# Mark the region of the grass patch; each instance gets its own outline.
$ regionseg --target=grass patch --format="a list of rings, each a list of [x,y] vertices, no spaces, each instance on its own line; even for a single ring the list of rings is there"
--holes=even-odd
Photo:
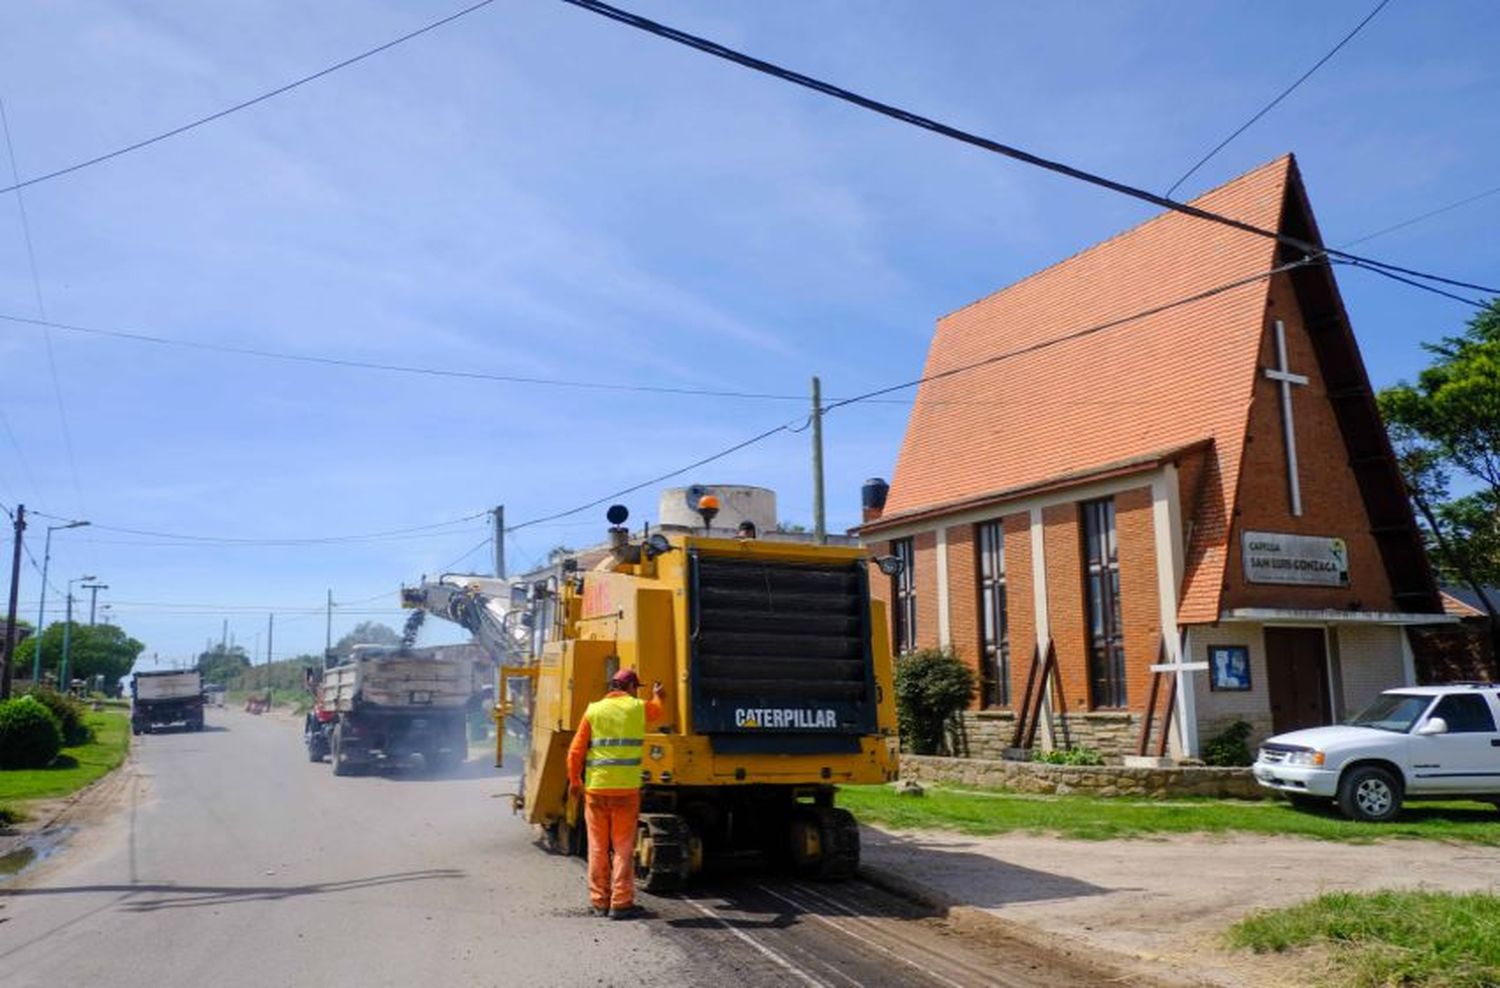
[[[39,769],[0,771],[0,816],[12,820],[24,817],[24,801],[66,796],[101,777],[121,764],[129,747],[129,714],[107,710],[87,713],[85,721],[94,733],[94,740],[88,744],[64,748],[52,766]]]
[[[974,835],[993,835],[1017,832],[1097,840],[1191,833],[1288,835],[1362,843],[1379,838],[1400,837],[1500,846],[1500,812],[1488,804],[1465,802],[1417,803],[1406,808],[1395,823],[1367,824],[1346,820],[1331,810],[1320,812],[1298,810],[1281,801],[1256,802],[1206,799],[1189,799],[1155,802],[1080,796],[1038,796],[978,789],[929,789],[923,797],[899,796],[885,786],[842,786],[839,802],[863,822],[894,828],[948,830]]]
[[[1493,895],[1425,892],[1384,891],[1372,893],[1330,893],[1301,905],[1257,913],[1235,925],[1226,935],[1230,946],[1265,953],[1319,945],[1327,948],[1331,966],[1330,983],[1343,986],[1425,985],[1446,988],[1476,988],[1500,984],[1500,899]]]

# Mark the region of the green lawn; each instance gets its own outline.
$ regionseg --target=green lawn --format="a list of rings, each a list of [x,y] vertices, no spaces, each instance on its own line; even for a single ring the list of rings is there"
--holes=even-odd
[[[86,723],[94,730],[95,741],[85,745],[64,748],[52,766],[41,769],[0,771],[0,817],[11,820],[24,815],[24,801],[66,796],[101,777],[121,764],[128,748],[130,734],[128,713],[114,710],[88,714]]]
[[[1478,988],[1500,984],[1500,899],[1493,895],[1386,891],[1371,893],[1332,893],[1293,907],[1257,913],[1233,926],[1226,936],[1230,945],[1264,954],[1317,945],[1326,948],[1331,966],[1328,983],[1355,988],[1395,985],[1420,985],[1444,988]]]
[[[1490,804],[1460,802],[1411,804],[1392,824],[1364,824],[1346,820],[1332,812],[1302,812],[1281,801],[1254,802],[1200,799],[1152,802],[1077,796],[1036,796],[987,790],[929,788],[923,797],[900,796],[883,786],[841,787],[839,802],[863,822],[898,829],[939,829],[981,836],[1017,832],[1097,840],[1177,833],[1247,833],[1296,836],[1343,841],[1365,841],[1388,837],[1420,838],[1500,846],[1500,813]]]

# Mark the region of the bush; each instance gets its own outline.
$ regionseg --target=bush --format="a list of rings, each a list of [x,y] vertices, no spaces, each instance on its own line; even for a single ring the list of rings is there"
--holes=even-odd
[[[1233,723],[1221,733],[1204,743],[1202,759],[1207,766],[1227,767],[1239,767],[1252,765],[1254,759],[1247,744],[1252,728],[1249,723],[1240,720]]]
[[[1103,758],[1097,750],[1085,747],[1070,749],[1055,749],[1050,751],[1036,752],[1031,760],[1038,762],[1061,765],[1094,766],[1104,765]]]
[[[57,718],[46,706],[29,696],[0,702],[0,769],[27,769],[44,767],[55,759],[63,744],[62,728]]]
[[[900,733],[912,753],[920,755],[941,754],[944,748],[945,735],[956,714],[967,706],[976,689],[975,673],[950,650],[922,649],[899,658],[896,663],[895,686]]]
[[[47,687],[35,687],[28,694],[50,710],[58,720],[62,729],[65,746],[75,746],[85,744],[92,740],[92,732],[85,722],[86,712],[82,703],[74,698]]]

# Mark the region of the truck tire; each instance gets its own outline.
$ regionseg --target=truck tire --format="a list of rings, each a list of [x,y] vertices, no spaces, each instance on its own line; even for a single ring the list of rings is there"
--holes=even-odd
[[[1337,801],[1340,809],[1348,819],[1364,822],[1388,822],[1399,814],[1402,802],[1402,791],[1400,783],[1388,770],[1374,765],[1357,766],[1343,774],[1339,784]]]
[[[674,814],[641,814],[638,823],[634,865],[637,882],[642,889],[653,894],[660,894],[678,891],[684,886],[692,870],[695,838],[686,820]]]
[[[842,881],[853,877],[858,868],[860,857],[860,835],[857,822],[849,811],[841,808],[829,807],[817,809],[819,820],[824,852],[816,873],[817,879],[825,881]]]
[[[348,763],[343,736],[342,723],[333,727],[330,749],[330,759],[332,766],[333,774],[338,777],[344,777],[353,774],[353,766]]]

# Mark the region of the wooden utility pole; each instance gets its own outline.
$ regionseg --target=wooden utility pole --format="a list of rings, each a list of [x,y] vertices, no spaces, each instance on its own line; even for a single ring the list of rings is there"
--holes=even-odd
[[[826,544],[825,494],[824,487],[821,388],[819,377],[813,376],[812,381],[811,432],[812,438],[814,536],[817,544]]]
[[[271,678],[272,672],[271,668],[273,652],[274,620],[274,613],[268,615],[266,669],[267,709],[270,709],[273,696]]]
[[[3,668],[0,672],[0,700],[9,699],[11,695],[15,647],[20,567],[23,548],[23,534],[26,526],[24,505],[18,503],[13,521],[13,555],[6,625],[3,647],[0,657],[3,662]],[[36,645],[40,649],[40,639]]]

